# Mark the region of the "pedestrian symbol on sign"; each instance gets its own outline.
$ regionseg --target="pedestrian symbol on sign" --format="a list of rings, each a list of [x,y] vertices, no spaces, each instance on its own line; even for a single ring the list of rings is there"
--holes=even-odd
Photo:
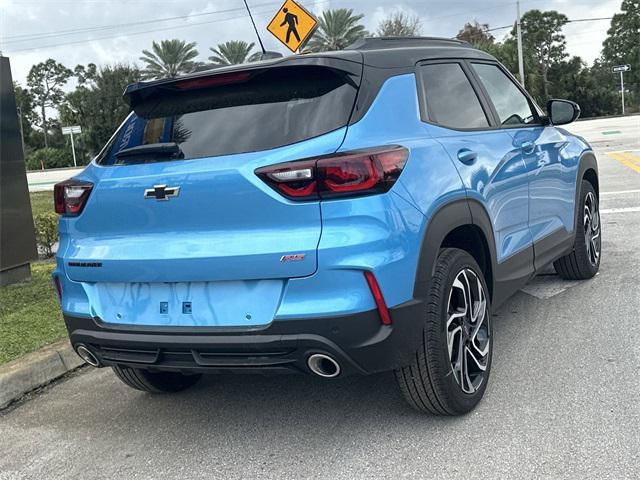
[[[286,0],[267,27],[268,31],[293,52],[295,52],[302,48],[311,36],[317,25],[317,21],[315,17],[300,5],[293,0]]]
[[[297,31],[296,26],[298,22],[298,17],[295,15],[289,12],[287,8],[283,8],[283,13],[285,13],[284,19],[280,26],[288,25],[288,29],[286,35],[286,43],[288,44],[290,40],[290,36],[293,32],[293,34],[298,42],[300,42],[300,38]]]

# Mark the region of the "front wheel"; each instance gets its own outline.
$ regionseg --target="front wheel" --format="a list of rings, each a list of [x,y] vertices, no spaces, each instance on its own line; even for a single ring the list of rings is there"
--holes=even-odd
[[[481,399],[487,386],[492,356],[490,305],[487,286],[482,272],[474,258],[465,251],[453,248],[442,249],[438,258],[428,297],[427,313],[421,343],[411,363],[395,372],[401,390],[408,403],[417,410],[439,415],[461,415],[473,409]]]
[[[153,372],[148,370],[138,369],[122,366],[113,366],[112,368],[117,377],[125,384],[130,387],[139,390],[151,393],[159,393],[176,392],[184,390],[196,384],[202,376],[201,374],[186,375],[178,372]]]

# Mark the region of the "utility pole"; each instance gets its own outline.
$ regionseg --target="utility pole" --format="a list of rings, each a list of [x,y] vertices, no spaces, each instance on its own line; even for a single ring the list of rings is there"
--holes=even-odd
[[[520,81],[523,88],[525,87],[525,81],[524,68],[523,55],[522,34],[521,25],[520,2],[521,1],[517,0],[517,23],[516,21],[517,39],[518,60]]]
[[[20,132],[21,138],[21,143],[22,147],[23,155],[25,154],[25,149],[24,136],[23,127],[22,112],[20,107],[18,105],[17,110],[17,111],[19,119]]]

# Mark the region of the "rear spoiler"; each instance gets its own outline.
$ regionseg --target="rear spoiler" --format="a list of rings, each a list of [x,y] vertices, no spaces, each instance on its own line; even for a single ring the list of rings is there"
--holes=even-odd
[[[361,79],[363,65],[362,54],[357,51],[344,51],[335,56],[323,55],[300,55],[226,67],[215,68],[175,78],[163,79],[147,82],[140,82],[128,85],[125,90],[123,96],[127,104],[133,109],[140,104],[161,95],[190,91],[195,89],[243,82],[249,78],[267,69],[303,66],[310,66],[323,67],[344,73],[352,84],[358,88]]]

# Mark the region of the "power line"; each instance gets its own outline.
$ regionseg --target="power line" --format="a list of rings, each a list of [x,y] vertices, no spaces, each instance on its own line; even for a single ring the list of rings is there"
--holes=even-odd
[[[206,12],[169,17],[158,18],[149,20],[107,25],[80,28],[54,31],[41,33],[11,35],[13,36],[6,36],[4,43],[13,43],[68,35],[120,28],[126,28],[132,26],[136,26],[156,23],[177,20],[181,20],[237,11],[244,11],[244,8],[232,8],[229,9]],[[268,2],[259,4],[253,6],[254,8],[263,6],[272,5],[278,2]]]
[[[206,21],[168,27],[166,26],[159,28],[145,30],[128,33],[120,33],[101,36],[88,39],[79,40],[64,42],[53,44],[47,44],[45,48],[52,48],[62,46],[86,43],[88,43],[99,40],[111,39],[126,36],[134,36],[157,32],[161,31],[165,31],[169,28],[174,29],[206,25],[221,22],[244,18],[248,18],[246,14],[226,18]],[[7,50],[10,52],[21,52],[39,50],[45,47],[29,47]],[[272,15],[272,9],[268,11],[264,11],[254,14],[257,16]],[[309,3],[308,5],[313,5],[326,3],[330,0],[321,0]]]

